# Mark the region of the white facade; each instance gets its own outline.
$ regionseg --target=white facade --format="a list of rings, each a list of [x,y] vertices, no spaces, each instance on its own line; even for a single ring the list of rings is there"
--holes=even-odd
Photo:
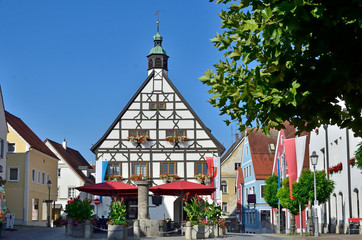
[[[67,161],[64,159],[63,155],[59,153],[55,147],[50,143],[48,139],[45,142],[46,146],[60,159],[58,162],[58,178],[57,195],[57,199],[56,204],[62,204],[62,213],[63,213],[67,204],[67,201],[71,198],[78,197],[76,196],[80,195],[82,199],[87,198],[92,200],[92,195],[87,193],[81,192],[74,188],[81,186],[84,186],[86,182],[74,169],[73,167],[69,165]],[[84,174],[87,175],[86,171]]]
[[[0,177],[4,180],[6,179],[6,175],[5,177],[6,171],[6,157],[8,150],[7,138],[8,130],[7,124],[5,116],[3,99],[2,95],[1,86],[0,88]]]
[[[103,136],[91,149],[96,155],[96,183],[103,181],[102,163],[106,161],[108,165],[117,166],[117,175],[122,176],[125,182],[130,183],[129,179],[132,174],[142,173],[148,175],[154,185],[164,184],[159,175],[166,172],[171,173],[176,173],[181,179],[193,181],[198,170],[207,170],[206,157],[219,157],[225,149],[214,137],[209,129],[205,126],[169,79],[167,73],[167,62],[168,56],[164,53],[151,53],[148,57],[149,62],[148,77]],[[150,219],[162,219],[167,218],[178,219],[181,211],[181,199],[173,196],[164,196],[162,205],[154,208],[150,199]],[[148,135],[151,139],[142,143],[133,143],[126,139],[134,133],[138,135]],[[165,139],[171,135],[188,137],[186,141],[177,143],[171,143]],[[98,214],[106,216],[109,201],[104,199],[104,203],[99,205]],[[127,203],[130,208],[134,203]]]
[[[314,151],[319,155],[318,162],[316,168],[318,170],[324,170],[327,174],[328,168],[335,166],[342,162],[342,171],[331,174],[329,174],[329,178],[335,182],[335,188],[329,200],[326,204],[321,204],[318,208],[318,215],[320,228],[320,232],[327,232],[329,227],[331,232],[344,233],[348,233],[348,218],[362,218],[362,203],[360,199],[362,190],[362,177],[361,170],[354,166],[349,165],[349,160],[353,157],[358,145],[362,140],[360,137],[354,137],[352,131],[340,128],[336,126],[320,127],[317,131],[311,132],[310,146],[310,154]],[[312,171],[314,166],[310,164]]]

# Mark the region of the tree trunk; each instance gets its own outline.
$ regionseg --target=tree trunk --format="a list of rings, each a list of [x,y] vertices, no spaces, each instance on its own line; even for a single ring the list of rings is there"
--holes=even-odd
[[[295,215],[294,214],[290,214],[291,219],[290,224],[290,233],[291,235],[295,235],[296,233],[295,219]]]
[[[312,237],[313,233],[313,226],[312,211],[312,205],[310,199],[308,202],[308,227],[309,233]]]

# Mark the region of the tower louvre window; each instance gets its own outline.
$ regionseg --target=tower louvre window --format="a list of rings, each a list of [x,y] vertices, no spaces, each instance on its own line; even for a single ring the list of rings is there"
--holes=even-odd
[[[162,63],[160,58],[156,58],[155,61],[155,67],[162,67]]]

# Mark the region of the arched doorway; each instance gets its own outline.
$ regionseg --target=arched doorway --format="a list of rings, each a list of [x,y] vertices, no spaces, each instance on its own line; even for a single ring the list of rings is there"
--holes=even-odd
[[[360,218],[360,214],[359,201],[359,192],[357,188],[356,187],[353,191],[352,198],[352,217],[355,218]]]

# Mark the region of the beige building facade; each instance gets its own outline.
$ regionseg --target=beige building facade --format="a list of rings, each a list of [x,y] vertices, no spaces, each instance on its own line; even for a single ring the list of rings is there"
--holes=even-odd
[[[237,215],[237,175],[238,169],[241,165],[242,158],[243,154],[244,144],[244,135],[240,139],[238,134],[236,138],[234,143],[224,155],[221,159],[221,181],[222,201],[223,217],[228,224],[228,231],[239,232],[239,225]]]
[[[48,207],[44,200],[56,200],[57,194],[57,177],[58,159],[32,131],[25,124],[22,120],[7,112],[6,116],[9,132],[7,138],[9,148],[8,155],[8,162],[6,171],[7,183],[5,186],[7,197],[7,206],[10,212],[15,214],[15,224],[24,225],[29,225],[46,226],[48,213]],[[49,188],[47,183],[50,179],[51,187]],[[52,216],[52,212],[50,208],[50,217]]]

